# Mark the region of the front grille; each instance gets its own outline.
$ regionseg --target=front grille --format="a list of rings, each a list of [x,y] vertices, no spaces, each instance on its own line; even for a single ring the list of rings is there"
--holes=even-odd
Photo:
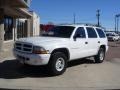
[[[19,42],[16,42],[15,45],[15,50],[22,52],[31,53],[32,53],[33,48],[32,44]]]
[[[17,58],[21,60],[25,60],[24,61],[26,60],[27,61],[31,60],[29,58],[17,55]]]

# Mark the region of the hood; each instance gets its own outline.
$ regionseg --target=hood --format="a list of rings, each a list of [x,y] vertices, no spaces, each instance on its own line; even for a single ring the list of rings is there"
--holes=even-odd
[[[42,45],[42,46],[46,45],[50,44],[48,45],[52,44],[57,43],[65,42],[69,40],[69,38],[64,38],[50,37],[31,37],[27,38],[22,38],[17,41],[21,42],[30,43],[34,45]]]

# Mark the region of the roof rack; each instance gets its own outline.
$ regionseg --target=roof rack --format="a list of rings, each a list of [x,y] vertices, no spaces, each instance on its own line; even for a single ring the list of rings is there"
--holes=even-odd
[[[99,27],[105,29],[107,28],[100,26],[96,25],[98,24],[85,23],[77,23],[73,24],[67,23],[63,23],[58,25],[79,25],[90,26]]]
[[[98,27],[98,25],[89,23],[77,23],[73,24],[67,23],[63,23],[58,25],[81,25],[90,26],[94,26]]]
[[[97,24],[85,23],[76,23],[77,25],[81,25],[90,26],[94,26],[98,27],[98,25]]]

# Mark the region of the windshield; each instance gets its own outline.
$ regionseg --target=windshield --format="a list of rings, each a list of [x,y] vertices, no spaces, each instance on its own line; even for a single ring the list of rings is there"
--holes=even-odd
[[[69,38],[70,38],[71,35],[75,27],[69,26],[57,26],[55,27],[50,30],[47,30],[49,31],[43,34],[42,35],[42,36],[55,37]]]

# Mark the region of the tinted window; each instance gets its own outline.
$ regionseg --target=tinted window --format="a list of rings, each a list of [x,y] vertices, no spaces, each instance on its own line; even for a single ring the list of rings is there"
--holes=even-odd
[[[58,37],[65,38],[69,38],[71,35],[75,27],[69,26],[57,26],[55,27],[50,30],[47,30],[49,31],[44,34],[41,36],[54,37]]]
[[[87,29],[88,34],[88,38],[97,38],[97,35],[94,29],[92,28],[87,27],[86,29]]]
[[[75,36],[77,36],[79,38],[86,38],[86,36],[85,31],[83,27],[79,27],[76,31]]]
[[[105,36],[104,32],[100,29],[96,29],[100,38],[105,38]]]

